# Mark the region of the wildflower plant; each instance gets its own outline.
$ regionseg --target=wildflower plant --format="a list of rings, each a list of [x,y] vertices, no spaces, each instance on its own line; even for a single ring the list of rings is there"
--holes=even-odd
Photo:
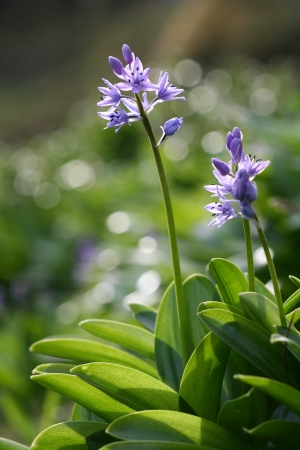
[[[108,121],[107,128],[116,127],[116,131],[136,121],[141,121],[149,138],[160,180],[167,218],[174,279],[162,298],[158,311],[146,305],[133,302],[129,305],[139,326],[110,320],[90,319],[80,323],[81,327],[95,336],[100,337],[101,341],[67,337],[47,338],[32,345],[31,351],[62,359],[39,365],[34,371],[32,380],[74,401],[73,414],[68,422],[56,424],[40,433],[31,445],[31,450],[120,450],[124,449],[173,450],[237,450],[298,449],[300,436],[300,334],[297,328],[300,310],[295,308],[300,300],[300,279],[291,276],[298,289],[283,303],[276,272],[265,236],[254,208],[258,190],[254,180],[270,163],[244,154],[241,130],[237,128],[228,133],[226,144],[230,159],[228,163],[213,157],[213,173],[218,183],[205,186],[215,200],[204,208],[214,215],[208,226],[222,226],[230,219],[243,219],[248,267],[247,277],[235,264],[227,260],[216,258],[209,263],[209,276],[195,273],[182,282],[175,226],[170,195],[159,149],[167,137],[177,132],[182,124],[182,118],[172,118],[163,125],[161,138],[157,141],[148,118],[149,114],[158,103],[179,99],[182,91],[171,84],[167,73],[161,73],[155,85],[149,78],[151,69],[144,69],[140,61],[126,44],[122,50],[126,65],[113,56],[108,59],[115,75],[123,81],[113,84],[104,79],[107,87],[99,88],[103,96],[98,106],[110,108],[97,114]],[[261,281],[255,279],[250,224],[257,230],[265,252],[274,288],[273,295]],[[0,438],[0,449],[30,449],[25,446]],[[153,99],[149,101],[146,94],[153,91]],[[132,94],[123,96],[122,91]]]

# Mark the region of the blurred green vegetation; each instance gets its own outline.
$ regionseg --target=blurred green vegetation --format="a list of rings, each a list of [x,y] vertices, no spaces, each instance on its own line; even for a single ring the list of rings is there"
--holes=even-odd
[[[31,343],[45,336],[66,333],[86,334],[76,326],[79,320],[95,317],[131,320],[126,304],[129,299],[155,305],[172,279],[166,224],[158,179],[149,144],[140,123],[124,127],[116,134],[113,129],[103,130],[106,123],[97,117],[95,104],[98,98],[95,86],[95,97],[76,102],[57,130],[18,141],[0,142],[0,202],[1,206],[0,225],[0,401],[0,435],[28,443],[43,428],[66,418],[68,408],[55,393],[47,393],[29,380],[32,367],[45,360],[27,351]],[[215,156],[226,160],[225,139],[228,130],[238,125],[244,132],[244,150],[259,158],[272,160],[271,166],[257,178],[259,197],[255,205],[264,225],[274,256],[285,299],[294,289],[287,275],[299,276],[298,253],[300,249],[300,205],[299,182],[300,158],[300,111],[299,70],[294,59],[274,59],[268,64],[245,58],[237,58],[220,67],[212,64],[204,68],[192,60],[184,60],[168,68],[173,83],[186,89],[186,102],[176,102],[160,105],[151,113],[150,118],[158,139],[163,122],[175,115],[184,117],[184,123],[179,132],[162,146],[161,150],[173,200],[183,275],[204,271],[211,257],[228,257],[246,271],[242,224],[240,220],[229,221],[222,229],[206,228],[211,218],[203,207],[212,200],[202,185],[214,183],[210,159]],[[269,276],[256,235],[253,229],[257,274],[266,284]],[[48,412],[41,423],[39,417],[43,408]],[[150,78],[155,82],[159,72],[156,68]]]

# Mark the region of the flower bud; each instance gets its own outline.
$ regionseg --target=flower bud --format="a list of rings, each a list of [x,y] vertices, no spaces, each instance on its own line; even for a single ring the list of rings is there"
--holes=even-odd
[[[239,164],[239,163],[241,159],[243,150],[242,143],[241,139],[237,138],[234,138],[231,142],[230,146],[230,150],[232,157],[232,159],[235,164]]]
[[[224,176],[228,175],[230,171],[230,167],[226,163],[222,161],[217,158],[212,158],[212,163],[216,170],[223,176]]]
[[[244,201],[242,202],[241,203],[241,212],[244,218],[248,219],[252,219],[255,215],[255,212],[251,204],[251,203]]]
[[[183,121],[183,117],[179,118],[175,117],[165,122],[163,129],[164,132],[166,136],[170,136],[176,133],[181,126]]]
[[[249,180],[248,172],[244,169],[240,169],[237,173],[234,181],[232,185],[232,193],[234,198],[241,201],[241,202],[245,201],[250,203],[257,199],[257,189],[255,184]]]
[[[122,75],[122,72],[123,66],[120,60],[114,57],[110,56],[108,59],[111,67],[116,75]]]
[[[232,136],[233,134],[234,138],[242,139],[242,134],[238,127],[235,127],[232,131]]]
[[[131,50],[129,46],[125,44],[124,44],[122,48],[122,51],[124,59],[127,64],[131,64],[133,61],[133,55]]]

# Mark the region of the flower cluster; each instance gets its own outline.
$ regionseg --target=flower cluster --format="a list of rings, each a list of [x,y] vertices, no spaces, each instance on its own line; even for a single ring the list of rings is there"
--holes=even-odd
[[[156,85],[149,80],[150,68],[144,69],[142,64],[139,58],[135,56],[128,45],[124,44],[122,48],[123,56],[126,64],[124,67],[120,60],[111,56],[109,58],[109,63],[115,75],[123,81],[113,84],[103,78],[103,80],[107,87],[99,87],[99,90],[102,95],[101,101],[97,103],[97,106],[104,107],[111,107],[106,111],[102,112],[98,112],[98,115],[108,121],[107,128],[112,127],[116,127],[116,132],[123,126],[142,119],[137,101],[136,96],[142,95],[140,102],[145,113],[147,115],[152,111],[156,104],[173,100],[185,100],[185,97],[178,97],[178,94],[182,93],[184,89],[178,89],[170,82],[168,72],[161,72]],[[182,118],[174,118],[166,122],[163,128],[163,135],[159,142],[159,146],[166,136],[174,134],[178,130],[182,123]],[[147,91],[153,91],[155,97],[149,102],[147,96]],[[125,95],[120,91],[129,91],[134,95]]]
[[[216,158],[212,158],[212,163],[214,168],[213,173],[218,181],[219,185],[212,184],[204,187],[205,189],[212,193],[212,197],[218,197],[219,201],[208,204],[205,208],[213,214],[213,219],[208,226],[212,226],[216,224],[220,227],[228,220],[240,216],[248,220],[255,217],[255,213],[251,203],[257,198],[257,188],[253,179],[269,165],[271,161],[263,161],[244,154],[242,139],[243,137],[241,131],[237,127],[227,134],[226,147],[230,155],[230,160],[228,164]],[[238,212],[232,205],[232,203],[240,208]]]

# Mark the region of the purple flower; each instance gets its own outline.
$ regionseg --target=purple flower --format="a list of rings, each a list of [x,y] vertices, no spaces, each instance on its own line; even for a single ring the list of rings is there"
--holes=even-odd
[[[249,180],[249,176],[248,172],[244,169],[239,169],[236,174],[234,182],[232,184],[232,193],[234,198],[241,201],[241,202],[246,201],[250,203],[257,199],[257,189],[255,184]]]
[[[252,206],[252,204],[246,201],[241,201],[240,206],[241,204],[241,213],[243,217],[249,220],[255,217],[255,212]]]
[[[121,94],[119,90],[112,84],[107,80],[103,78],[103,80],[108,87],[107,88],[103,87],[98,87],[99,90],[104,96],[101,101],[97,103],[97,106],[117,106],[119,103],[121,99]]]
[[[128,65],[132,63],[134,59],[134,55],[130,48],[127,44],[124,44],[122,48],[122,52],[124,59]]]
[[[121,127],[126,124],[130,124],[129,121],[130,117],[129,116],[125,111],[120,108],[116,108],[112,107],[106,112],[98,112],[98,115],[103,118],[109,121],[106,127],[105,128],[115,127],[119,127],[114,132],[118,132]]]
[[[160,146],[167,136],[170,136],[175,134],[181,126],[183,122],[183,118],[182,117],[180,118],[175,117],[165,122],[165,123],[163,127],[161,127],[163,131],[162,137],[160,139],[157,145],[157,147]]]
[[[231,169],[230,169],[229,165],[222,161],[217,158],[212,158],[212,163],[216,170],[223,176],[225,176],[229,174]]]
[[[241,160],[243,160],[244,156],[243,148],[242,143],[242,134],[238,127],[234,128],[232,132],[228,132],[226,140],[226,147],[229,152],[231,156],[231,158],[234,164],[238,165]]]
[[[168,72],[162,73],[164,72],[160,72],[160,74],[158,82],[158,89],[156,90],[156,94],[159,100],[163,101],[178,100],[185,100],[185,97],[178,97],[174,98],[175,96],[184,91],[183,89],[179,89],[170,83],[169,79]]]
[[[205,209],[210,212],[213,213],[213,220],[209,223],[208,227],[210,227],[217,224],[219,229],[227,220],[234,218],[238,216],[236,212],[228,201],[225,201],[221,203],[217,202],[211,203],[205,206]]]
[[[114,57],[110,56],[108,59],[111,67],[116,76],[122,77],[122,74],[123,66],[120,60]]]
[[[241,165],[241,168],[245,169],[247,172],[249,176],[249,178],[253,179],[254,177],[260,173],[271,163],[269,160],[265,161],[259,159],[259,160],[254,159],[252,160],[249,155],[246,155],[244,160]]]

